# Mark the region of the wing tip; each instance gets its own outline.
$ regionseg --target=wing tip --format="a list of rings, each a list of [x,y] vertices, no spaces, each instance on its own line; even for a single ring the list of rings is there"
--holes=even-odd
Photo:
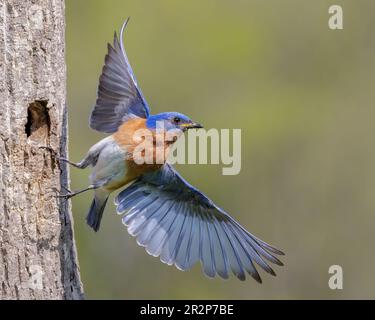
[[[119,41],[120,45],[122,51],[124,51],[123,44],[123,37],[124,31],[126,28],[130,19],[130,15],[129,17],[127,17],[122,26],[120,32],[120,37]],[[115,33],[115,39],[117,39],[116,32]]]
[[[268,245],[264,247],[269,251],[273,253],[281,256],[285,256],[285,253],[284,252],[280,250],[275,247],[268,244],[266,244]]]
[[[120,37],[123,33],[123,32],[125,29],[130,19],[130,16],[128,16],[125,20],[121,28]]]
[[[257,242],[262,245],[264,249],[265,249],[271,253],[273,253],[281,256],[285,256],[285,253],[279,249],[265,242],[264,241],[257,238],[252,235],[252,236],[256,241]]]

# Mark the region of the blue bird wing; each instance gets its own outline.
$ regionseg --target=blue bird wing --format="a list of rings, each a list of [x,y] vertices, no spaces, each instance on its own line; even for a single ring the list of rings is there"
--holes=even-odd
[[[150,112],[149,108],[141,91],[138,85],[125,51],[123,43],[123,32],[129,20],[129,17],[124,23],[121,29],[120,36],[120,42],[115,32],[113,46],[108,43],[108,52],[105,58],[105,63],[100,78],[96,103],[91,114],[89,123],[91,128],[101,132],[110,133],[116,132],[118,128],[122,123],[130,118],[135,117],[147,118]]]
[[[198,190],[192,186],[169,164],[165,164],[160,170],[145,174],[119,193],[115,200],[118,214],[125,214],[122,219],[131,235],[137,237],[138,244],[145,247],[148,253],[156,257],[160,256],[160,260],[169,265],[173,264],[181,270],[187,270],[200,260],[202,264],[203,271],[208,277],[213,277],[217,274],[223,278],[228,278],[230,271],[241,280],[245,280],[247,271],[256,281],[261,282],[255,263],[269,273],[275,276],[275,273],[265,260],[282,266],[282,262],[274,255],[282,255],[282,252],[259,239],[247,231],[236,221]]]

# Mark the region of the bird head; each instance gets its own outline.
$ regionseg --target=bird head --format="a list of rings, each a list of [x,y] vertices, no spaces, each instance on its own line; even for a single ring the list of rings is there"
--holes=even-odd
[[[185,115],[177,112],[165,112],[158,114],[149,116],[146,123],[148,129],[157,129],[157,125],[158,126],[162,125],[165,131],[174,130],[178,130],[185,131],[189,129],[196,128],[204,128],[200,124],[193,121]]]

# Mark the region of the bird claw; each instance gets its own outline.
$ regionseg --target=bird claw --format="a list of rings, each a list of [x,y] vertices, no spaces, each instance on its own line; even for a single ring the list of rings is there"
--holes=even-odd
[[[39,146],[39,149],[44,149],[48,150],[51,154],[51,155],[56,163],[57,163],[61,171],[61,165],[60,165],[62,160],[64,159],[60,157],[57,151],[56,151],[52,148],[48,146]]]
[[[60,187],[63,189],[68,193],[74,193],[72,191],[63,185]]]
[[[62,185],[61,188],[64,189],[65,192],[68,192],[65,194],[61,194],[57,195],[57,198],[61,198],[67,200],[68,200],[76,194],[69,189]]]
[[[71,164],[69,160],[63,157],[57,157],[57,159],[59,162],[59,163],[63,162],[66,163]]]
[[[55,198],[63,199],[68,200],[76,194],[64,186],[61,186],[62,189],[68,193],[62,194],[61,195],[61,190],[59,190],[56,188],[52,188],[53,191],[57,193],[55,196]]]
[[[73,193],[66,193],[68,194],[58,195],[55,196],[56,198],[68,200],[76,194]]]

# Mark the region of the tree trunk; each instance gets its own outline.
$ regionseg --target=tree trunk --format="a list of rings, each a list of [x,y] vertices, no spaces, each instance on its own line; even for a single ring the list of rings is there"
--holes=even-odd
[[[72,217],[69,203],[54,197],[62,186],[68,186],[69,182],[67,167],[58,163],[53,151],[64,156],[67,149],[67,118],[65,100],[66,89],[64,0],[0,0],[0,174],[0,299],[83,299],[83,292],[80,279],[72,226]],[[51,149],[40,148],[48,145]]]

